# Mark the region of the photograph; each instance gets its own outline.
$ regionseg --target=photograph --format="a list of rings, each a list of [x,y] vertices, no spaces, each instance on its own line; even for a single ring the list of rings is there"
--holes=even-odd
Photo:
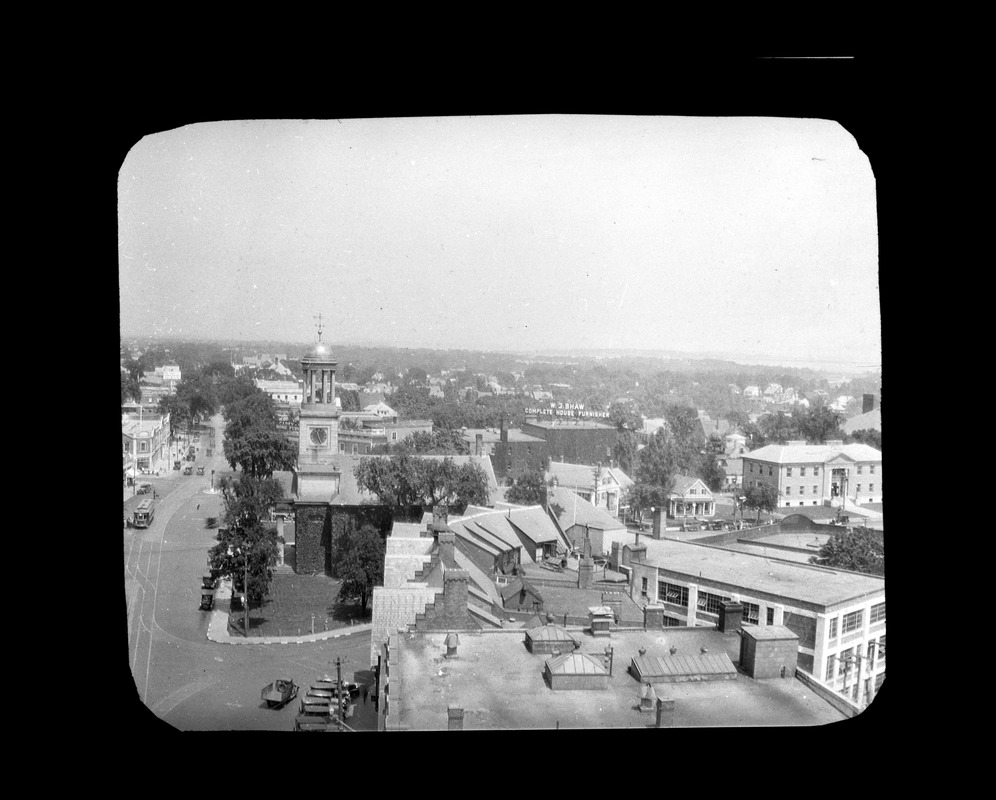
[[[202,119],[147,130],[131,142],[116,174],[121,399],[124,575],[119,630],[136,701],[158,724],[175,731],[368,732],[781,728],[847,725],[871,708],[884,684],[886,654],[882,426],[882,305],[879,257],[879,170],[846,118],[764,113],[752,114],[575,112]]]

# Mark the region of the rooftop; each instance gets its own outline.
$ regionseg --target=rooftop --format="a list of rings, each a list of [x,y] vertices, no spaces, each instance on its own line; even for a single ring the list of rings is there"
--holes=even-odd
[[[882,452],[866,444],[852,444],[839,446],[821,445],[767,445],[744,456],[752,460],[780,464],[823,464],[837,456],[842,455],[851,460],[861,462],[882,462]]]
[[[767,593],[828,609],[875,594],[884,593],[885,578],[875,576],[788,562],[784,560],[687,542],[669,540],[655,540],[648,537],[641,540],[646,546],[646,561],[657,565],[662,569],[679,574],[707,589],[709,581],[748,589],[753,593]]]
[[[444,658],[446,633],[407,634],[392,636],[388,729],[446,730],[450,706],[464,709],[464,729],[644,728],[655,726],[654,715],[639,713],[641,685],[626,669],[641,647],[651,656],[669,655],[669,646],[677,646],[679,655],[699,655],[703,646],[715,654],[725,653],[734,663],[739,661],[739,636],[708,629],[679,629],[615,632],[609,637],[595,638],[577,629],[570,631],[581,639],[580,652],[600,664],[607,645],[613,646],[613,667],[604,690],[550,690],[542,675],[549,656],[531,654],[524,645],[525,631],[479,633],[461,632],[456,658]],[[676,727],[771,726],[816,726],[841,720],[845,717],[797,679],[754,680],[738,672],[736,679],[717,682],[652,683],[658,696],[675,701],[673,722]]]
[[[561,529],[566,530],[575,525],[582,525],[601,530],[610,530],[625,529],[624,523],[598,508],[588,501],[580,497],[571,488],[559,487],[547,487],[548,503],[560,510],[557,514],[557,521]]]
[[[476,441],[476,436],[480,434],[484,443],[495,443],[501,440],[500,430],[491,428],[477,429],[468,428],[462,432],[462,438],[466,441],[472,443]],[[512,442],[541,443],[546,441],[538,437],[532,436],[523,432],[519,429],[507,429],[507,441]]]
[[[529,418],[526,419],[526,424],[550,430],[579,429],[592,429],[614,431],[615,429],[611,426],[578,418],[565,418],[552,420],[535,418]]]

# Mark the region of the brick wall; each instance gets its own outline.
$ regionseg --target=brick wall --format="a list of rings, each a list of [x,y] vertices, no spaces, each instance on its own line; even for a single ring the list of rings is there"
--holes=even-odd
[[[611,451],[616,441],[617,433],[613,428],[597,429],[571,428],[569,424],[561,428],[545,428],[524,422],[521,428],[524,433],[544,439],[547,444],[548,455],[553,460],[577,464],[596,464],[600,461],[605,462],[611,458]]]

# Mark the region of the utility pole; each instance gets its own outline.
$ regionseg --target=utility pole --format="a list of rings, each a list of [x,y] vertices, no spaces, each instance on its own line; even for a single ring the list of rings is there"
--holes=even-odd
[[[341,658],[337,656],[335,661],[336,669],[337,696],[336,701],[338,706],[337,711],[337,718],[341,727],[344,720],[341,673]]]

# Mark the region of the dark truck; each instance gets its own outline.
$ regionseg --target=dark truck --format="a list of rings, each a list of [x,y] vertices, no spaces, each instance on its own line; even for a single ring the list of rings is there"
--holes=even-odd
[[[299,688],[291,679],[276,679],[261,690],[261,698],[269,708],[280,708],[298,696]]]

